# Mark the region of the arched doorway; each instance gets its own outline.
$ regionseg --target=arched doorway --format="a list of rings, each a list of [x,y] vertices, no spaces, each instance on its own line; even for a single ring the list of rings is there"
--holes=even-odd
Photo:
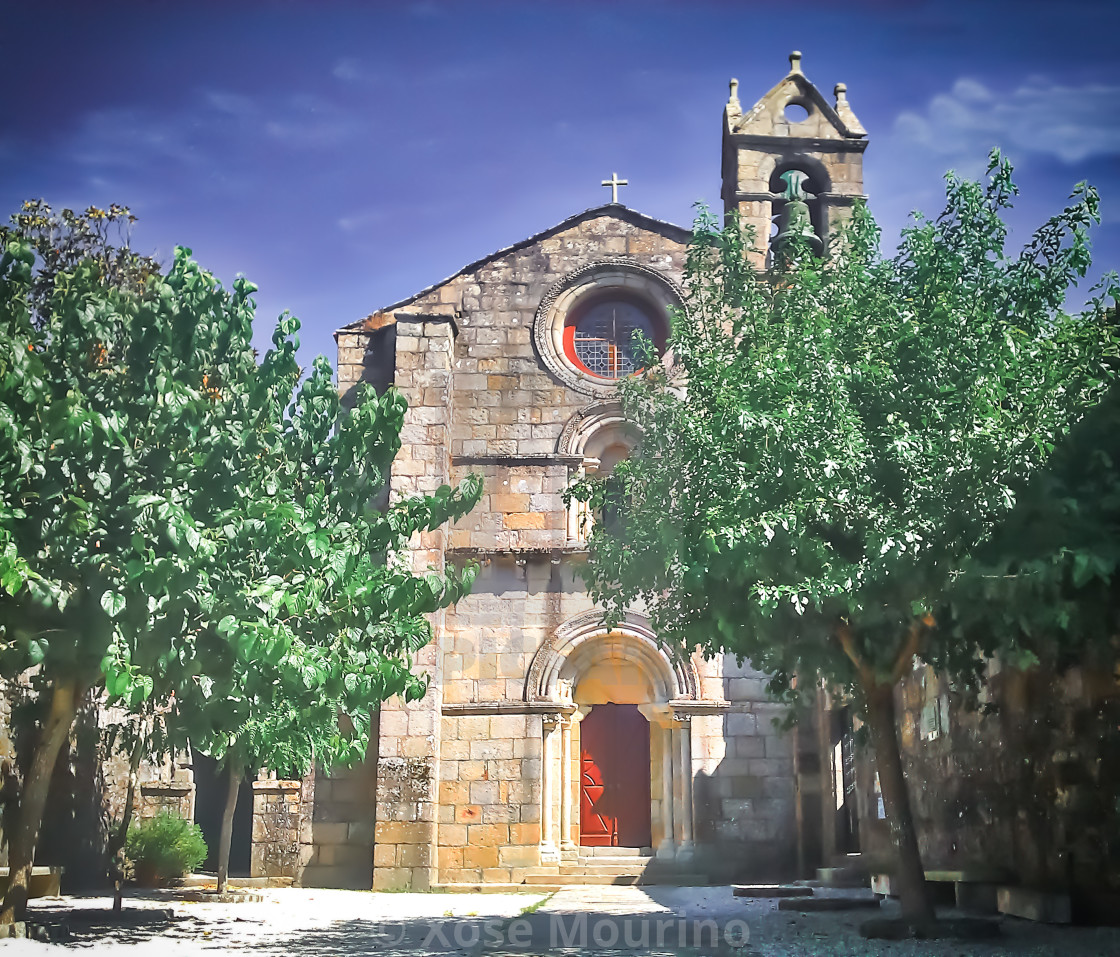
[[[635,704],[604,703],[592,706],[579,724],[580,742],[580,846],[648,847],[652,844],[651,821],[650,734],[649,723]]]
[[[527,699],[542,709],[541,861],[576,860],[581,847],[611,846],[655,849],[658,856],[686,860],[692,853],[692,780],[690,703],[697,700],[698,676],[689,658],[658,642],[643,617],[631,613],[611,631],[603,628],[601,612],[588,612],[566,621],[536,653],[527,678]]]

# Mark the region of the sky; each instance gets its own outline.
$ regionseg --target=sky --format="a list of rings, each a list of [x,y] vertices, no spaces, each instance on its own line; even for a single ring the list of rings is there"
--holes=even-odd
[[[168,262],[179,244],[228,285],[240,274],[259,285],[256,340],[266,347],[276,315],[287,308],[303,322],[301,362],[334,353],[333,330],[453,274],[464,265],[611,198],[600,182],[615,173],[630,181],[619,193],[624,205],[660,219],[690,226],[697,201],[718,208],[722,112],[733,76],[745,109],[787,74],[789,51],[802,50],[802,71],[830,99],[836,82],[847,83],[849,103],[868,132],[864,188],[889,246],[916,208],[934,215],[941,207],[946,169],[978,177],[994,145],[1014,162],[1021,194],[1011,219],[1018,242],[1064,205],[1075,183],[1087,179],[1101,192],[1103,223],[1094,235],[1094,276],[1120,265],[1120,3],[1103,0],[756,2],[752,0],[571,0],[367,2],[234,0],[53,2],[0,0],[6,93],[0,105],[0,218],[15,212],[24,199],[43,198],[57,209],[126,204],[137,217],[133,248]]]

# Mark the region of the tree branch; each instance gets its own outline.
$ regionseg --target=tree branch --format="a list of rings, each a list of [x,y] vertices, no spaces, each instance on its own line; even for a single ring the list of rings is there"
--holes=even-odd
[[[855,646],[854,637],[849,626],[842,623],[836,627],[834,634],[846,655],[852,662],[858,671],[861,683],[868,688],[875,686],[873,669],[863,660]]]
[[[920,651],[926,628],[934,625],[934,619],[928,613],[923,618],[912,623],[906,640],[900,649],[892,669],[890,682],[892,686],[901,680],[909,663]]]

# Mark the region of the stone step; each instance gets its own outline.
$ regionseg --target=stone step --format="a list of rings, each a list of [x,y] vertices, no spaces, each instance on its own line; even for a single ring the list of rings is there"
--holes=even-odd
[[[646,885],[675,886],[708,886],[708,879],[706,875],[690,873],[667,873],[655,875],[613,874],[562,874],[558,876],[536,875],[527,875],[524,880],[524,885],[541,886],[552,884],[566,886],[577,885]]]
[[[629,867],[646,867],[658,859],[654,857],[577,857],[575,861],[564,861],[560,862],[560,867],[601,867],[616,864],[623,864]]]
[[[623,875],[640,876],[645,870],[644,866],[631,864],[609,864],[603,865],[596,864],[592,865],[562,865],[559,871],[560,875],[573,874]]]
[[[551,876],[556,877],[559,873],[559,865],[554,864],[548,865],[533,866],[525,869],[526,876],[543,877]]]
[[[569,874],[550,876],[527,875],[524,881],[527,885],[550,884],[568,885],[589,884],[607,884],[630,885],[637,881],[637,875]]]
[[[861,853],[853,853],[849,854],[836,854],[832,855],[827,866],[834,868],[855,867],[866,866],[867,862]]]
[[[607,846],[579,846],[579,857],[618,857],[622,856],[635,857],[647,857],[652,856],[652,848]]]
[[[542,893],[559,890],[561,886],[557,883],[534,883],[531,892],[525,883],[478,883],[451,882],[433,885],[432,890],[444,893],[483,894],[507,894],[518,893],[528,895],[540,892]]]
[[[823,886],[837,888],[870,887],[870,875],[866,869],[859,865],[830,868],[817,868],[817,878]]]
[[[810,897],[814,895],[814,890],[810,887],[791,885],[732,885],[734,897],[757,898],[799,898]]]

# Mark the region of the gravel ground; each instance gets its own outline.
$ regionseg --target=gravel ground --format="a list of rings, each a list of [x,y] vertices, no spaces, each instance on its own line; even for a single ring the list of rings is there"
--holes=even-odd
[[[696,955],[715,952],[753,957],[808,957],[812,955],[896,955],[910,957],[961,957],[1006,955],[1072,957],[1119,957],[1120,928],[1062,928],[1005,918],[1000,921],[1003,934],[993,941],[866,941],[858,933],[858,925],[874,912],[799,914],[778,910],[777,901],[735,898],[728,887],[703,888],[580,886],[550,894],[398,894],[304,889],[266,890],[264,902],[231,904],[176,903],[171,892],[127,899],[128,920],[115,924],[95,915],[110,906],[109,898],[73,897],[33,902],[30,919],[69,926],[70,940],[65,945],[13,940],[0,942],[1,957],[62,957],[71,950],[125,952],[131,957],[183,957],[216,950],[288,957],[418,954],[606,954],[624,952]],[[883,913],[893,913],[894,904],[887,903]]]

